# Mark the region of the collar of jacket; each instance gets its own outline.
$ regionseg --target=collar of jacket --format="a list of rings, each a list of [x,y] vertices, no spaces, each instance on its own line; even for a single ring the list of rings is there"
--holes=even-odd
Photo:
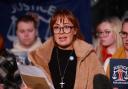
[[[84,60],[85,57],[89,55],[90,52],[91,54],[91,51],[94,51],[93,47],[91,47],[93,46],[84,41],[79,39],[76,39],[73,44],[73,47],[75,51],[76,55],[78,59],[78,61],[81,60],[81,61]],[[44,58],[44,56],[46,60],[47,58],[47,62],[49,62],[51,57],[52,50],[54,46],[53,37],[50,37],[47,41],[43,43],[41,47],[39,48],[37,52],[38,56],[40,56],[40,58]]]
[[[28,52],[34,50],[42,44],[41,40],[38,36],[37,39],[35,41],[30,47],[26,48],[21,45],[18,39],[14,42],[13,43],[13,48],[11,50],[14,54],[18,52],[18,53],[21,52]]]

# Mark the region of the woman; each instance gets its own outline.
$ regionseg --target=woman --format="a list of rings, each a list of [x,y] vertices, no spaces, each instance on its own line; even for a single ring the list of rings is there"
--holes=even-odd
[[[55,89],[93,89],[93,79],[94,75],[100,73],[104,74],[104,73],[103,69],[99,61],[96,56],[95,52],[92,46],[84,41],[81,35],[80,34],[80,28],[78,22],[71,12],[67,10],[59,10],[55,12],[51,19],[50,24],[52,35],[46,42],[44,42],[42,46],[36,50],[31,52],[30,51],[29,57],[33,63],[34,64],[38,66],[40,66],[46,71],[45,73],[47,76],[51,84],[52,85],[53,85]]]
[[[107,58],[109,60],[116,51],[118,47],[119,48],[122,44],[122,40],[119,34],[119,33],[121,30],[121,20],[120,22],[119,18],[115,17],[110,17],[112,18],[107,18],[103,20],[99,25],[98,23],[97,29],[97,33],[98,39],[97,46],[96,51],[97,49],[97,54],[99,58],[102,63],[103,65],[106,60],[107,62]],[[105,68],[105,65],[104,66]]]

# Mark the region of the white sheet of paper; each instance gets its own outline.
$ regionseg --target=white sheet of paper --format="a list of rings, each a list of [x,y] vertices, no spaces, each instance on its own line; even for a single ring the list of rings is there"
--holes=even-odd
[[[45,71],[42,69],[36,66],[28,65],[23,65],[19,64],[18,67],[19,70],[21,75],[24,75],[36,77],[44,78],[50,87],[50,89],[54,89],[53,85],[51,84],[47,78],[46,74],[45,76]]]
[[[32,76],[41,77],[47,78],[46,77],[43,70],[35,66],[27,65],[18,65],[18,69],[19,68],[21,74]]]

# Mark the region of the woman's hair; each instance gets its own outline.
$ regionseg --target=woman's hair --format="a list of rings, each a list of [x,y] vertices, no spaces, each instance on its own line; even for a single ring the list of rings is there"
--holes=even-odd
[[[60,9],[56,10],[56,11],[52,17],[51,16],[50,26],[52,35],[54,35],[53,32],[53,26],[59,17],[63,22],[66,17],[70,22],[71,20],[71,22],[75,28],[75,29],[77,32],[75,38],[84,39],[83,35],[80,33],[80,28],[79,23],[75,16],[74,16],[72,12],[66,9]]]
[[[4,47],[4,39],[2,35],[0,33],[0,49],[3,49]]]
[[[111,18],[107,18],[103,20],[97,25],[97,29],[96,29],[98,32],[98,26],[104,22],[108,22],[112,27],[111,31],[112,29],[112,31],[116,36],[116,47],[119,48],[122,44],[122,40],[119,34],[119,33],[121,30],[122,24],[121,20],[117,17],[109,17]],[[101,46],[99,40],[98,40],[97,44],[97,48],[96,51],[97,49],[97,54],[100,59],[102,58],[102,56],[101,51],[103,47]]]

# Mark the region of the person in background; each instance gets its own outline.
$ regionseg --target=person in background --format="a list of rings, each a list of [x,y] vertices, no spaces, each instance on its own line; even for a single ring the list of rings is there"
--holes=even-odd
[[[0,49],[3,49],[4,47],[4,40],[2,34],[0,34]]]
[[[119,18],[115,17],[110,17],[112,18],[107,18],[102,21],[98,24],[96,29],[98,38],[97,39],[98,42],[97,43],[96,51],[98,56],[104,67],[104,68],[106,72],[106,67],[105,62],[107,62],[107,59],[108,61],[117,50],[117,48],[119,48],[122,44],[122,40],[119,34],[119,33],[121,30],[121,20]]]
[[[28,56],[34,65],[39,66],[44,70],[47,77],[51,84],[51,86],[55,88],[56,89],[93,89],[93,79],[95,75],[99,73],[104,74],[104,71],[102,66],[96,55],[95,50],[92,45],[84,41],[82,36],[80,33],[80,29],[78,21],[71,11],[64,9],[60,9],[62,10],[57,10],[52,17],[50,22],[50,26],[52,35],[46,42],[44,42],[42,46],[35,50],[30,52]]]
[[[16,63],[16,57],[10,50],[5,48],[4,45],[4,39],[2,35],[0,33],[0,89],[32,89],[30,88],[29,88],[22,84],[21,78],[18,73],[18,71],[17,73],[18,69]]]
[[[37,14],[30,12],[26,15],[24,15],[18,18],[18,20],[16,22],[16,31],[17,39],[15,42],[14,40],[13,47],[11,50],[15,55],[20,56],[21,56],[20,59],[24,59],[25,58],[21,58],[27,55],[27,53],[31,51],[36,49],[37,48],[42,44],[41,40],[38,35],[38,19],[37,17],[39,16],[36,16]]]
[[[122,22],[122,29],[119,33],[122,39],[123,43],[123,45],[119,48],[117,50],[113,56],[111,57],[114,59],[128,59],[128,18],[125,18]],[[106,63],[107,67],[106,65],[107,68],[106,73],[109,78],[110,76],[110,66],[109,62],[110,64],[110,60]]]
[[[1,51],[4,47],[4,40],[2,35],[0,33],[0,49]],[[3,88],[4,86],[2,82],[1,75],[0,77],[0,89],[5,89]]]
[[[4,45],[4,39],[2,35],[0,35],[0,89],[20,89],[21,83],[22,83],[21,78],[18,73],[18,71],[17,73],[18,69],[16,63],[16,58],[14,54],[10,52],[10,50],[5,48]]]

